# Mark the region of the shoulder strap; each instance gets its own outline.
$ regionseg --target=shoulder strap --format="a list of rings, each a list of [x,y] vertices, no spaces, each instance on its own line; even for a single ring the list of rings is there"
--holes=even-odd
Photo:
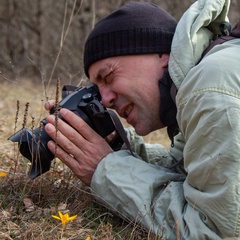
[[[222,34],[222,35],[212,42],[204,51],[200,60],[215,46],[223,43],[227,41],[232,40],[236,38],[240,38],[240,19],[235,26],[231,32],[231,25],[227,22],[225,22],[220,25],[220,30]]]
[[[218,38],[211,43],[204,51],[202,55],[201,59],[215,46],[223,43],[227,41],[235,39],[235,37],[231,36],[222,36]]]
[[[230,35],[231,36],[236,38],[240,38],[240,20],[239,20],[233,29]]]

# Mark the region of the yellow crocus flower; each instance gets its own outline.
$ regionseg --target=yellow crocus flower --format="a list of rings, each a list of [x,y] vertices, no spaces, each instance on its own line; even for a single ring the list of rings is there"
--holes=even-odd
[[[58,211],[59,216],[52,215],[52,217],[61,221],[62,223],[62,227],[66,227],[65,226],[69,221],[73,220],[78,216],[76,215],[70,217],[68,213],[64,214],[61,213],[61,211]]]
[[[6,172],[0,172],[0,177],[4,177],[8,175],[7,174]]]

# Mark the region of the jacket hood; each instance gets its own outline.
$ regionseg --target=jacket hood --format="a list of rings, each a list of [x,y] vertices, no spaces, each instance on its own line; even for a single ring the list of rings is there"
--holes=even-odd
[[[206,48],[214,37],[220,33],[219,27],[221,23],[228,22],[227,14],[229,10],[230,0],[199,0],[190,6],[190,7],[184,14],[180,20],[177,26],[176,31],[174,35],[170,57],[169,64],[169,73],[178,90],[185,77],[188,73],[199,61],[205,48]]]

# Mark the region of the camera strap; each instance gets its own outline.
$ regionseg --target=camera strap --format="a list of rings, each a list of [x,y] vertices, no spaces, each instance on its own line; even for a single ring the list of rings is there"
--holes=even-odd
[[[110,110],[105,110],[105,112],[107,112],[111,117],[114,123],[116,129],[118,133],[124,142],[127,148],[131,153],[134,157],[134,155],[131,149],[129,141],[127,137],[126,131],[124,129],[121,122],[118,117],[116,113],[114,111]]]
[[[95,109],[95,107],[92,109],[95,116],[100,116],[100,117],[105,114],[109,114],[113,121],[115,128],[117,132],[120,136],[125,144],[127,148],[131,153],[134,157],[134,155],[131,149],[129,141],[127,137],[126,131],[124,129],[121,122],[118,117],[116,113],[114,111],[107,109],[104,108],[102,104],[98,101],[96,100],[94,100],[91,102],[95,104],[92,106],[97,106]]]

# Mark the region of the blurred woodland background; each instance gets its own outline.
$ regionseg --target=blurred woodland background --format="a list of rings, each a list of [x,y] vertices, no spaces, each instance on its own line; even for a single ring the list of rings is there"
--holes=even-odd
[[[77,85],[84,74],[82,66],[82,54],[84,43],[95,22],[110,12],[122,5],[130,0],[103,0],[99,1],[95,0],[0,0],[0,78],[13,81],[23,78],[28,78],[43,82],[58,78],[65,84],[73,84]],[[178,20],[183,13],[194,0],[153,0],[149,1],[159,5],[168,11]],[[240,11],[240,0],[232,0],[229,18],[233,26],[238,18]]]

